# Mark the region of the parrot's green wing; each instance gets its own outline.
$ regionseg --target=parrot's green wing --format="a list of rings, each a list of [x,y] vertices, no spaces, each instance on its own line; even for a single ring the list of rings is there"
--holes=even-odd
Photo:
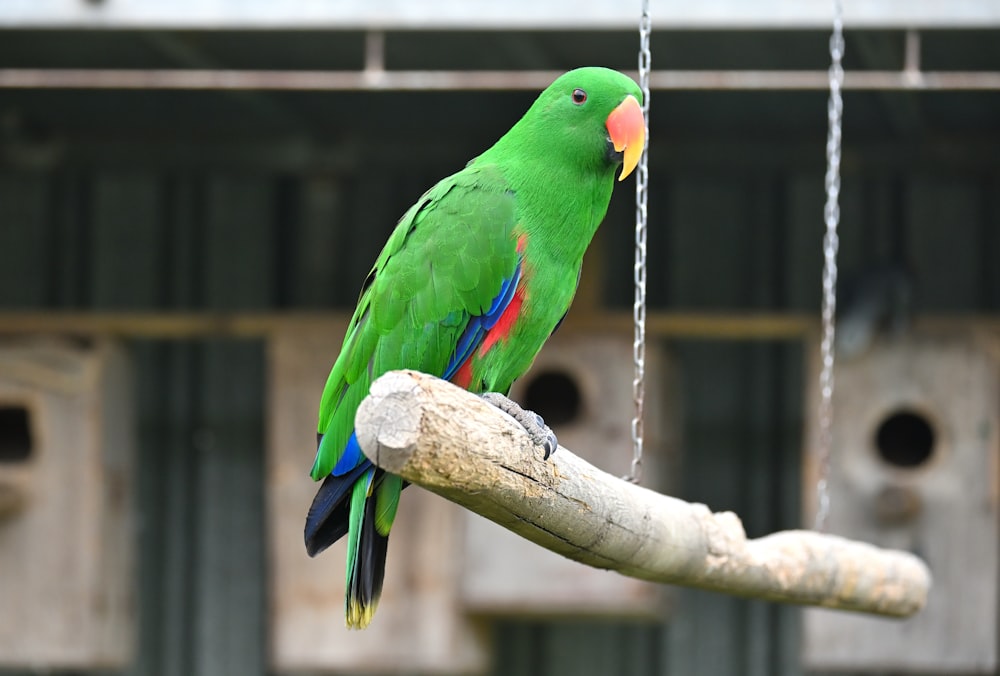
[[[484,314],[517,266],[518,258],[513,232],[515,225],[515,199],[497,168],[472,166],[436,184],[402,217],[377,260],[366,281],[339,356],[331,370],[320,403],[318,433],[323,435],[311,474],[318,481],[336,468],[353,433],[355,411],[368,391],[371,381],[387,371],[406,367],[442,377],[471,316]]]

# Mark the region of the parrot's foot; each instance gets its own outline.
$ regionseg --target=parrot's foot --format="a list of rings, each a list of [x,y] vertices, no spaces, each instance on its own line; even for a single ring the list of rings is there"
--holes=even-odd
[[[510,416],[522,426],[536,445],[544,449],[543,459],[548,459],[558,446],[558,442],[555,434],[545,423],[542,417],[532,411],[526,410],[518,404],[501,393],[495,392],[487,392],[480,395],[482,399]]]

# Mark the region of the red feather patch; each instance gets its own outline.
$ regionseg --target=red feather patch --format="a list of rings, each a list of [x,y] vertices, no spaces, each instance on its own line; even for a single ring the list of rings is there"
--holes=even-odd
[[[485,335],[481,346],[478,351],[480,356],[484,355],[501,339],[505,339],[509,336],[520,313],[524,298],[524,293],[522,288],[518,288],[510,302],[493,327]]]
[[[452,383],[464,389],[469,389],[473,376],[471,363],[472,361],[472,356],[470,355],[455,372],[451,379]]]
[[[499,341],[509,337],[520,313],[524,300],[525,295],[523,287],[519,286],[496,322],[483,336],[481,344],[455,371],[450,382],[468,390],[473,378],[472,361],[477,352],[480,358],[487,354],[492,347]],[[522,233],[518,236],[517,247],[517,252],[523,256],[527,243],[527,235]]]

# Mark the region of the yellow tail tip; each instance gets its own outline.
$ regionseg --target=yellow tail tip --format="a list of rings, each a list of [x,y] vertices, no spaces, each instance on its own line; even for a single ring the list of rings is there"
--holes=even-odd
[[[358,602],[348,602],[345,617],[346,626],[350,629],[360,630],[367,628],[371,622],[378,604],[377,598],[370,605],[364,605]]]

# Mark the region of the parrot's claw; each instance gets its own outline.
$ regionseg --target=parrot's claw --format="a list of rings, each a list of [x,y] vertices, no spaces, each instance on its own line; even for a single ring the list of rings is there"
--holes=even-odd
[[[482,399],[510,416],[524,428],[535,445],[543,447],[544,452],[543,459],[547,460],[558,447],[558,443],[555,433],[545,423],[543,418],[535,412],[526,410],[518,404],[501,393],[495,392],[488,392],[480,395]]]

